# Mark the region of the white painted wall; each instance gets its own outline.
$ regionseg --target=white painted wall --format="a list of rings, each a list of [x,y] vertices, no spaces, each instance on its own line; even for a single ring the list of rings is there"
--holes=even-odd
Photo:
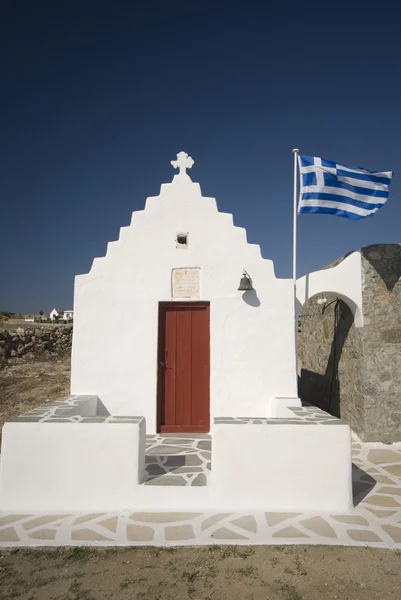
[[[143,419],[138,423],[51,423],[7,422],[3,427],[0,472],[0,510],[21,511],[100,510],[107,506],[112,510],[123,508],[133,502],[138,485],[144,480],[145,462],[145,423]]]
[[[266,414],[268,401],[273,397],[297,397],[295,330],[292,281],[276,279],[272,261],[262,259],[259,246],[247,243],[245,230],[234,226],[232,215],[218,212],[215,198],[202,197],[199,184],[177,177],[173,183],[161,185],[160,196],[147,198],[145,211],[133,212],[131,226],[121,228],[119,240],[108,244],[106,256],[94,260],[90,273],[76,277],[75,286],[71,392],[75,394],[96,394],[112,415],[145,415],[148,433],[156,432],[157,342],[158,338],[158,302],[171,300],[171,269],[182,267],[201,267],[201,300],[210,301],[211,329],[211,423],[216,416],[260,416]],[[256,292],[241,293],[237,290],[244,267],[250,275]],[[176,248],[176,233],[189,232],[189,247],[185,250]]]
[[[206,487],[192,487],[143,485],[145,458],[145,423],[143,419],[138,423],[101,423],[9,422],[4,425],[0,469],[0,511],[33,512],[136,510],[206,511],[255,510],[343,512],[352,507],[351,456],[351,436],[349,426],[341,423],[323,425],[303,422],[292,414],[292,422],[254,425],[240,424],[215,424],[213,432],[213,460]]]
[[[351,254],[347,257],[337,266],[329,269],[313,272],[297,280],[297,299],[299,303],[298,307],[299,313],[301,307],[308,299],[317,294],[322,293],[332,293],[343,299],[348,304],[354,315],[355,327],[363,327],[362,273],[361,262],[361,254],[359,250]]]
[[[221,505],[227,510],[239,508],[265,509],[281,511],[294,510],[311,511],[315,510],[339,512],[352,509],[352,470],[351,435],[349,426],[338,422],[334,424],[295,424],[239,425],[215,424],[213,432],[213,466],[209,481]]]

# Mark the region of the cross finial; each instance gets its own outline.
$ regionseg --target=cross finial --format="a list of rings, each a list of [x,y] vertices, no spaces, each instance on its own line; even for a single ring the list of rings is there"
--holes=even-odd
[[[172,166],[179,169],[179,174],[174,176],[173,181],[187,181],[192,182],[189,176],[186,172],[186,170],[192,167],[195,161],[185,152],[182,151],[177,154],[177,160],[171,162]]]

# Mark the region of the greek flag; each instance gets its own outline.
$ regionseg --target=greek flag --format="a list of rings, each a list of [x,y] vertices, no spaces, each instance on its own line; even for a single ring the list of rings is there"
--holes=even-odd
[[[311,213],[332,214],[354,220],[362,219],[377,212],[387,201],[393,172],[384,172],[370,171],[357,167],[350,167],[321,158],[304,156],[299,156],[299,165],[301,176],[301,185],[299,206],[298,213]]]

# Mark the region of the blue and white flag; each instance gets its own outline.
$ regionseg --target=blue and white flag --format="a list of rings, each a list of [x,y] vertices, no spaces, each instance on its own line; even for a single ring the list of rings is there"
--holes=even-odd
[[[354,220],[361,219],[374,214],[386,203],[389,193],[389,187],[393,172],[384,172],[370,171],[357,167],[348,167],[335,162],[316,157],[299,156],[299,165],[301,176],[301,185],[299,206],[298,213],[309,213],[332,214]]]

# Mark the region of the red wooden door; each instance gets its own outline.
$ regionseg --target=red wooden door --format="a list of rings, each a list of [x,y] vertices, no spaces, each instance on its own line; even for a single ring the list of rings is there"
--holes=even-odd
[[[210,312],[208,303],[194,302],[181,303],[177,302],[160,303],[159,312],[158,390],[158,431],[176,433],[206,432],[210,430],[209,402],[210,354]]]

